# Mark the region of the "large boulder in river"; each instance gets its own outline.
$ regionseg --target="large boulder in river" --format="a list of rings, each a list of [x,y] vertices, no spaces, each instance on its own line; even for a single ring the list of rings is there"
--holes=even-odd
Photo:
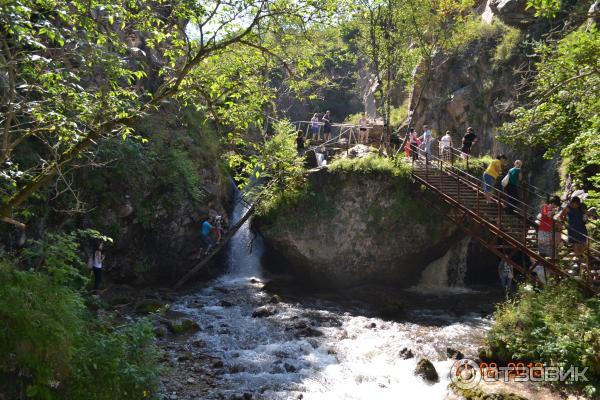
[[[434,383],[439,381],[439,377],[434,365],[429,360],[425,358],[421,358],[417,364],[414,373],[418,376],[422,377],[426,381]]]
[[[419,282],[423,269],[431,262],[443,256],[461,235],[454,226],[433,210],[427,201],[439,201],[424,192],[407,177],[393,176],[384,172],[348,172],[325,169],[310,175],[310,196],[305,197],[296,204],[288,204],[271,212],[268,216],[255,219],[256,225],[264,237],[268,250],[266,259],[269,267],[292,272],[299,278],[321,286],[345,287],[374,282],[409,287]],[[393,310],[384,310],[395,315],[402,311],[401,305],[394,305]]]

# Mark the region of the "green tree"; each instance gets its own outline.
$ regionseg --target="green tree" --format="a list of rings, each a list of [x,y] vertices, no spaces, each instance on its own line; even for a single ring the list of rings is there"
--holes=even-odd
[[[0,78],[2,82],[0,131],[2,176],[0,218],[13,223],[13,211],[35,193],[58,178],[64,178],[73,162],[84,164],[95,143],[107,137],[135,135],[134,128],[139,119],[158,110],[163,103],[174,99],[184,104],[195,104],[210,111],[209,116],[221,118],[235,116],[243,110],[241,118],[228,118],[229,122],[237,125],[242,118],[246,123],[269,97],[252,78],[256,69],[241,69],[243,57],[251,49],[251,62],[243,65],[253,67],[257,56],[277,58],[273,52],[262,46],[263,39],[273,33],[287,34],[288,29],[314,24],[328,17],[335,8],[329,0],[303,0],[292,2],[261,0],[227,2],[216,0],[200,2],[190,0],[176,1],[53,1],[20,0],[1,3],[0,8]]]

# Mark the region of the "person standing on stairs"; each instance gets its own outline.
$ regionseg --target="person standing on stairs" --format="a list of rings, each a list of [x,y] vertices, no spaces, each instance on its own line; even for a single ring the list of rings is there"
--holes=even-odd
[[[414,128],[410,128],[409,138],[410,148],[410,152],[412,159],[412,161],[417,161],[419,156],[418,150],[420,143],[417,132]]]
[[[549,202],[542,207],[540,214],[540,220],[538,228],[538,250],[541,256],[556,258],[555,250],[558,246],[559,242],[555,238],[553,250],[553,244],[552,235],[560,232],[554,219],[555,216],[558,215],[561,203],[559,196],[554,196]]]
[[[324,114],[322,118],[322,122],[324,123],[324,130],[323,128],[324,134],[324,141],[332,140],[331,139],[331,131],[332,127],[331,122],[331,117],[330,112],[328,109],[325,114]]]
[[[423,125],[423,134],[420,138],[422,141],[421,145],[423,150],[425,154],[426,162],[429,163],[431,159],[431,145],[433,141],[433,137],[432,133],[430,129],[427,125]]]
[[[522,173],[521,171],[522,163],[519,159],[514,162],[514,167],[508,171],[508,183],[505,189],[507,196],[507,202],[505,210],[507,214],[513,214],[516,208],[518,208],[519,194],[519,185],[522,181]]]
[[[492,161],[483,174],[483,179],[484,183],[483,188],[487,204],[491,203],[492,199],[492,193],[494,189],[496,181],[502,170],[502,167],[507,160],[506,156],[503,154],[497,156],[495,160]]]
[[[472,127],[468,127],[467,129],[467,133],[463,136],[462,141],[462,145],[461,149],[462,153],[462,157],[463,159],[467,159],[471,153],[472,147],[474,145],[477,143],[478,139],[477,135],[474,133],[474,129]]]
[[[451,134],[452,133],[448,130],[445,134],[440,140],[439,143],[439,147],[440,155],[443,161],[448,162],[450,161],[451,157],[451,148],[453,145]]]
[[[580,264],[584,262],[584,255],[587,243],[587,229],[585,224],[587,219],[587,215],[586,209],[580,198],[576,196],[574,196],[569,203],[569,205],[562,210],[559,216],[562,219],[567,219],[568,223],[568,239],[570,244],[572,244],[574,254],[573,263],[573,272],[578,275],[579,272]]]

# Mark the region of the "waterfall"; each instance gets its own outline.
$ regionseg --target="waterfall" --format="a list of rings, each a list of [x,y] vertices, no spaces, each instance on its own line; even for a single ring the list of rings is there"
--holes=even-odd
[[[227,246],[227,272],[221,279],[226,281],[231,280],[236,280],[240,278],[246,278],[260,275],[261,271],[261,259],[264,251],[264,247],[262,237],[258,234],[253,232],[251,228],[251,218],[243,224],[231,239]],[[241,200],[241,194],[235,185],[234,188],[234,207],[230,216],[230,225],[234,224],[245,214],[249,207],[247,203]]]
[[[418,291],[426,291],[424,292],[454,289],[462,289],[464,285],[464,281],[467,269],[467,258],[469,246],[471,238],[467,237],[451,248],[440,258],[435,260],[428,265],[423,272],[419,284],[414,289]]]

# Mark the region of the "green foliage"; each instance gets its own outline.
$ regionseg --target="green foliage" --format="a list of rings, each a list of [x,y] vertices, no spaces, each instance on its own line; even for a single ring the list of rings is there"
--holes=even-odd
[[[555,44],[538,44],[535,51],[540,57],[528,104],[515,109],[511,114],[517,119],[513,122],[503,125],[500,140],[510,144],[525,146],[540,146],[546,149],[545,157],[550,158],[560,155],[564,159],[563,169],[577,188],[583,188],[591,194],[587,201],[588,205],[599,205],[600,194],[600,158],[598,132],[600,132],[600,98],[597,94],[600,83],[600,62],[597,55],[600,54],[600,36],[596,27],[584,27],[570,33]],[[598,222],[593,225],[592,234],[598,236]]]
[[[509,28],[501,22],[495,19],[490,23],[483,21],[479,15],[472,15],[464,20],[464,22],[459,29],[455,31],[453,36],[448,41],[447,47],[450,51],[457,52],[465,52],[471,44],[475,42],[496,39],[504,36],[509,32],[510,32],[515,28]]]
[[[35,240],[26,248],[22,251],[22,261],[32,269],[42,270],[51,277],[58,284],[77,290],[84,288],[88,281],[89,267],[82,261],[79,242],[83,239],[91,238],[99,241],[112,242],[112,239],[104,236],[94,230],[89,229],[87,230],[80,230],[69,233],[50,233],[44,238],[39,240]]]
[[[564,282],[559,284],[551,284],[541,291],[534,290],[529,286],[520,287],[518,296],[498,306],[495,315],[495,322],[486,339],[494,357],[507,361],[521,360],[546,363],[553,366],[569,366],[589,367],[587,378],[600,389],[600,378],[600,300],[596,298],[585,299],[573,282]],[[594,390],[590,386],[587,390]]]
[[[398,159],[393,159],[386,157],[382,157],[376,154],[371,154],[364,157],[351,159],[340,159],[333,161],[329,167],[330,172],[342,172],[368,174],[376,173],[380,173],[392,176],[405,177],[410,176],[411,166],[403,161],[403,156]]]
[[[136,322],[115,327],[110,324],[97,322],[91,324],[87,327],[86,336],[82,337],[73,359],[73,377],[66,385],[64,398],[75,399],[79,398],[104,400],[121,399],[141,399],[149,397],[155,393],[158,380],[161,370],[158,366],[158,353],[153,344],[154,336],[151,323],[145,319]]]
[[[86,308],[82,294],[67,285],[53,273],[17,270],[12,263],[2,259],[0,263],[0,353],[4,355],[0,360],[0,392],[12,399],[142,399],[155,391],[158,377],[157,354],[154,348],[151,326],[143,321],[114,328],[111,323],[93,319]],[[49,253],[58,254],[63,250],[54,250]],[[64,245],[59,241],[56,246]]]
[[[292,124],[286,121],[281,121],[274,124],[275,134],[265,141],[256,160],[253,170],[254,177],[250,182],[260,179],[264,180],[263,185],[253,191],[258,203],[259,213],[267,214],[269,209],[278,207],[281,202],[286,202],[300,195],[306,187],[306,172],[304,168],[304,159],[298,156],[295,140],[296,132]]]
[[[492,60],[494,67],[496,68],[508,62],[513,56],[517,54],[520,47],[523,41],[523,33],[519,29],[511,27],[506,27],[498,45],[495,48]]]

